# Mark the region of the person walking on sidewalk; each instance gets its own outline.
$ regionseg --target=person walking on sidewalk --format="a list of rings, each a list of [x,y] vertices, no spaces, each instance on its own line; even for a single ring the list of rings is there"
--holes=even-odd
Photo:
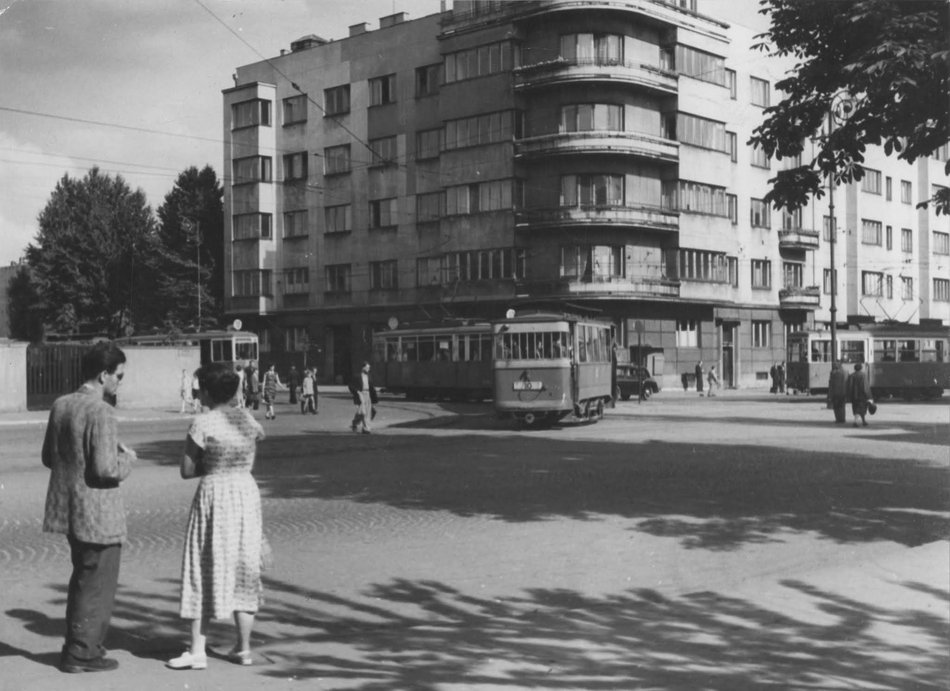
[[[866,419],[869,405],[872,401],[872,395],[870,385],[861,363],[856,363],[852,374],[848,376],[847,385],[847,394],[852,406],[852,411],[854,419],[853,426],[858,428],[858,419],[860,416],[862,426],[868,426]]]
[[[181,478],[201,477],[189,512],[182,563],[180,616],[191,621],[190,649],[165,664],[172,669],[203,669],[207,667],[206,640],[210,619],[234,618],[236,641],[226,658],[237,664],[252,665],[250,641],[255,615],[261,605],[263,589],[261,576],[264,547],[260,493],[251,472],[255,459],[257,443],[264,438],[264,430],[248,411],[230,405],[239,383],[237,374],[222,362],[199,368],[200,394],[208,412],[195,418],[188,432],[180,467]]]
[[[244,389],[245,387],[245,406],[254,410],[258,410],[260,402],[260,382],[255,360],[250,360],[245,370]]]
[[[278,389],[283,387],[275,368],[275,365],[271,364],[264,376],[261,385],[265,407],[265,419],[275,419],[276,415],[274,409],[274,405],[276,401],[276,394]]]
[[[696,388],[697,392],[701,395],[703,394],[703,382],[704,372],[702,360],[699,360],[696,365],[694,370],[696,382]]]
[[[288,376],[287,385],[289,389],[289,403],[293,405],[298,402],[298,388],[301,384],[300,376],[295,366],[291,365]]]
[[[351,431],[366,434],[371,434],[371,422],[375,415],[375,405],[378,400],[377,392],[371,381],[370,374],[371,367],[369,362],[363,361],[361,371],[352,379],[349,389],[353,397],[353,401],[357,408],[351,424]]]
[[[848,383],[847,377],[840,363],[836,362],[831,366],[833,367],[829,376],[828,393],[828,405],[833,409],[836,423],[841,424],[846,423],[847,382]]]
[[[301,393],[300,404],[301,414],[308,412],[313,414],[317,414],[317,410],[315,398],[315,387],[313,377],[310,369],[305,369],[303,375],[301,386]]]
[[[707,397],[712,397],[715,395],[712,390],[720,388],[720,382],[716,372],[716,365],[714,364],[709,367],[707,378],[708,388]]]
[[[127,535],[126,516],[120,485],[130,473],[136,454],[118,439],[118,427],[113,408],[106,401],[107,396],[115,396],[124,375],[126,355],[112,342],[100,342],[81,357],[81,375],[84,382],[76,392],[59,397],[52,406],[42,450],[42,463],[51,470],[46,500],[43,531],[67,535],[73,571],[67,589],[65,643],[61,651],[60,670],[69,673],[108,671],[118,668],[117,660],[105,656],[104,640],[108,631],[117,587],[122,544]]]

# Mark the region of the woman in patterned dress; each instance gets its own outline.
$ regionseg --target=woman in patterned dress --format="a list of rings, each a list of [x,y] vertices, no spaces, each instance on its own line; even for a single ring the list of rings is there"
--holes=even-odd
[[[275,419],[276,415],[274,410],[274,406],[277,390],[284,387],[275,369],[275,365],[270,365],[269,369],[264,375],[262,382],[263,398],[266,408],[265,415],[265,419]]]
[[[191,620],[191,649],[166,664],[173,669],[204,669],[207,665],[205,646],[209,620],[233,617],[238,641],[226,657],[235,663],[251,665],[250,638],[254,618],[262,599],[261,560],[263,536],[259,489],[251,473],[258,441],[264,438],[263,429],[247,410],[229,406],[238,386],[239,378],[232,368],[221,363],[201,367],[197,372],[202,402],[209,410],[195,419],[188,433],[180,468],[182,478],[201,477],[188,518],[182,568],[180,617]]]

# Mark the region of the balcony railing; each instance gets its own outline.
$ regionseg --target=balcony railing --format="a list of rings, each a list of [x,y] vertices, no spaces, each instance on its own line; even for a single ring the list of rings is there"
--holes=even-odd
[[[800,287],[787,287],[779,290],[779,296],[780,307],[787,309],[812,309],[820,306],[820,287],[816,286]]]
[[[594,206],[563,207],[552,209],[525,209],[516,211],[516,226],[520,228],[556,228],[576,226],[607,226],[636,228],[677,232],[679,228],[678,213],[656,206],[642,206],[636,207],[613,205]]]
[[[628,155],[674,163],[679,159],[679,144],[675,141],[656,136],[641,133],[601,130],[603,131],[581,131],[553,133],[520,139],[515,142],[516,157],[531,157],[568,154],[613,154]]]
[[[569,59],[561,58],[516,68],[513,72],[513,85],[515,89],[520,89],[573,82],[610,81],[637,84],[655,91],[670,94],[676,94],[678,81],[676,74],[659,67],[642,63],[594,57]]]
[[[797,228],[780,230],[778,234],[780,249],[803,250],[815,250],[819,248],[820,235],[818,231],[808,230]]]
[[[597,295],[602,296],[611,295],[615,296],[655,298],[659,297],[678,298],[680,293],[680,285],[678,281],[664,278],[652,279],[630,279],[622,277],[595,277],[591,279],[583,279],[563,277],[556,280],[520,282],[516,285],[517,294],[533,297],[564,296],[577,295],[592,296]]]

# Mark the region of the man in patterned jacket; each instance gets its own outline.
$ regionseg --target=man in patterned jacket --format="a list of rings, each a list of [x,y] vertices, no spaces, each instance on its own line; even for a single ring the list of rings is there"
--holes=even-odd
[[[105,401],[114,396],[124,375],[125,354],[112,342],[100,342],[84,354],[81,363],[81,373],[85,382],[76,392],[62,396],[55,401],[51,410],[42,451],[42,463],[51,470],[45,509],[43,531],[66,534],[70,548],[73,571],[68,586],[65,641],[60,660],[60,670],[68,673],[106,671],[118,668],[118,661],[106,657],[103,642],[110,622],[117,584],[122,543],[126,536],[126,516],[119,485],[129,474],[135,453],[118,440],[117,423],[113,408]]]

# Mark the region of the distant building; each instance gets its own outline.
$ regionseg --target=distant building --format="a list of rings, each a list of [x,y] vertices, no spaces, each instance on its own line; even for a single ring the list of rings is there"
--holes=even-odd
[[[639,320],[644,345],[663,352],[665,386],[673,386],[699,360],[718,364],[725,387],[765,384],[771,364],[783,360],[786,333],[828,324],[831,283],[837,286],[838,322],[885,319],[950,324],[950,219],[914,207],[941,183],[947,151],[912,166],[871,150],[863,182],[836,189],[836,275],[829,265],[828,196],[795,214],[769,209],[762,200],[780,162],[767,160],[746,144],[765,107],[778,98],[774,85],[788,66],[751,50],[754,31],[717,19],[717,2],[554,0],[512,2],[457,0],[451,10],[410,21],[401,13],[382,18],[376,31],[358,23],[339,41],[307,35],[272,59],[237,68],[234,86],[223,93],[225,142],[226,312],[261,334],[262,359],[285,361],[303,351],[318,353],[321,378],[346,377],[370,349],[371,335],[395,318],[401,322],[447,317],[501,318],[506,310],[538,307],[593,310],[615,322],[621,345],[636,345]]]

